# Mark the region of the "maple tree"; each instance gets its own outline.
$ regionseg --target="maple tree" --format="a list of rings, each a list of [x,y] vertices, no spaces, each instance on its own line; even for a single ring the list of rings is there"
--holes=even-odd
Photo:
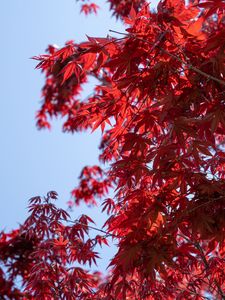
[[[160,0],[156,11],[152,11],[149,4],[141,0],[125,1],[109,0],[114,16],[123,20],[126,30],[122,32],[113,32],[105,38],[89,37],[87,41],[78,44],[70,40],[60,49],[49,45],[47,54],[35,57],[39,62],[38,67],[45,73],[46,81],[42,91],[43,103],[37,114],[37,127],[50,128],[50,117],[64,116],[63,130],[70,132],[101,129],[102,133],[99,158],[101,166],[85,167],[81,173],[79,186],[72,191],[69,206],[83,202],[95,205],[103,198],[102,209],[109,215],[103,229],[96,228],[92,219],[85,215],[72,222],[67,212],[56,207],[54,202],[57,198],[56,192],[49,192],[45,198],[35,197],[30,200],[28,218],[20,228],[9,233],[2,232],[0,236],[0,299],[149,299],[225,299],[225,142],[225,0],[194,0],[186,1]],[[98,272],[87,271],[87,264],[92,265],[98,257],[95,246],[111,243],[112,238],[118,245],[117,252],[110,262],[110,271],[106,278]],[[91,96],[84,100],[81,95],[83,86],[92,75],[98,80]],[[98,7],[88,1],[81,1],[81,11],[85,13],[96,12]],[[113,198],[106,198],[111,188],[116,190]],[[97,235],[89,237],[89,229],[94,229]],[[18,285],[18,278],[23,282]]]

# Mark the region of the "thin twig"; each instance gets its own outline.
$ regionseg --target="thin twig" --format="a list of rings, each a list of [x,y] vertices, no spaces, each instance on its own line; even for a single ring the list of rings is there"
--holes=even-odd
[[[61,219],[59,219],[59,220],[72,223],[74,224],[78,224],[94,230],[105,234],[106,236],[110,236],[116,238],[120,238],[124,236],[121,236],[114,234],[108,232],[102,229],[100,229],[96,227],[89,225],[86,224],[75,220],[76,221]]]

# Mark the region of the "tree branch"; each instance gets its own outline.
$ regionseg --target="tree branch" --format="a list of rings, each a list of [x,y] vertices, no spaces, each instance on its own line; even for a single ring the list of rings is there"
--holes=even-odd
[[[155,43],[150,42],[142,38],[136,37],[134,34],[130,35],[132,34],[121,33],[117,31],[110,30],[110,31],[118,34],[122,34],[126,36],[128,37],[126,38],[132,37],[136,38],[136,39],[146,43],[153,46],[154,48],[158,48],[159,50],[173,58],[181,63],[187,67],[187,69],[192,70],[201,75],[222,85],[225,86],[225,81],[222,80],[207,73],[199,69],[191,64],[185,62],[179,57],[171,53],[157,44],[159,44],[159,40]],[[164,32],[163,35],[164,36],[166,32]]]

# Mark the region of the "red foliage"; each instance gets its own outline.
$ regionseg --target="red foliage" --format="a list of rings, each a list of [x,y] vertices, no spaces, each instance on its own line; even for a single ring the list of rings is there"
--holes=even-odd
[[[87,216],[83,215],[71,225],[66,225],[65,222],[70,218],[66,211],[59,209],[52,203],[57,197],[56,192],[51,192],[43,199],[36,197],[30,199],[29,211],[30,215],[23,225],[18,230],[8,234],[2,233],[0,237],[0,259],[5,265],[1,272],[3,284],[0,287],[0,295],[12,299],[90,299],[92,289],[99,285],[100,277],[95,273],[91,274],[81,268],[74,265],[75,262],[82,264],[89,264],[96,263],[97,253],[93,251],[93,245],[106,243],[105,238],[98,235],[96,238],[88,238],[88,229],[89,224],[94,222]],[[18,276],[22,278],[22,283],[18,283],[23,287],[22,291],[17,291],[17,289],[12,289],[13,284],[18,280]],[[7,279],[3,277],[5,267],[7,270]]]
[[[1,233],[0,259],[4,266],[0,274],[2,283],[0,292],[3,296],[14,299],[112,299],[225,299],[225,154],[224,150],[225,136],[225,16],[225,4],[224,0],[210,1],[192,0],[188,4],[184,1],[164,0],[159,3],[157,12],[151,12],[149,5],[139,1],[109,1],[114,14],[123,18],[127,31],[118,37],[97,38],[89,36],[88,41],[78,44],[69,41],[61,50],[50,46],[47,54],[35,58],[41,61],[37,66],[46,74],[46,83],[43,89],[43,104],[37,115],[38,128],[50,127],[49,117],[61,115],[65,117],[64,130],[72,132],[80,130],[101,128],[102,132],[100,162],[111,163],[107,172],[98,167],[84,168],[80,178],[80,184],[72,193],[77,204],[84,200],[87,204],[96,204],[96,197],[105,197],[109,187],[116,186],[114,199],[108,198],[102,203],[109,216],[104,230],[93,227],[91,218],[83,216],[69,227],[67,213],[57,208],[50,200],[57,196],[53,191],[43,200],[38,197],[31,199],[30,216],[18,231],[8,234]],[[107,244],[107,237],[117,238],[118,250],[110,264],[111,271],[107,279],[101,280],[98,274],[90,274],[82,268],[77,268],[73,264],[95,263],[97,253],[93,250],[96,244]],[[98,81],[92,96],[85,100],[80,100],[82,87],[88,80],[89,76],[94,76]],[[88,228],[96,229],[102,233],[93,239],[87,238]],[[16,289],[16,279],[19,275],[22,279],[23,287]]]
[[[94,3],[90,3],[86,4],[82,4],[81,11],[82,12],[86,15],[93,13],[95,13],[96,14],[99,7]]]
[[[97,205],[97,202],[95,198],[101,198],[108,194],[109,192],[109,188],[113,186],[112,185],[110,179],[103,171],[99,166],[95,166],[91,167],[86,167],[83,169],[79,178],[80,180],[79,187],[78,187],[71,192],[71,195],[74,200],[75,204],[79,205],[81,201],[83,201],[88,204]],[[72,200],[68,203],[73,204]]]

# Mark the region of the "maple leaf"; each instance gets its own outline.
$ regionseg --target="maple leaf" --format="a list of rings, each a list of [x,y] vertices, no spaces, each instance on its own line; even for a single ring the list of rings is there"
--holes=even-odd
[[[60,235],[59,239],[54,240],[54,242],[53,242],[55,247],[59,247],[59,248],[67,246],[68,242],[68,240],[63,240],[65,239],[61,236]]]
[[[81,73],[81,67],[75,62],[70,62],[62,69],[61,74],[62,72],[63,76],[62,84],[73,75],[75,75],[79,83],[79,77]]]
[[[89,3],[91,4],[83,4],[81,7],[81,14],[82,12],[86,15],[93,13],[97,14],[97,9],[98,11],[99,7],[98,5],[94,3]]]

